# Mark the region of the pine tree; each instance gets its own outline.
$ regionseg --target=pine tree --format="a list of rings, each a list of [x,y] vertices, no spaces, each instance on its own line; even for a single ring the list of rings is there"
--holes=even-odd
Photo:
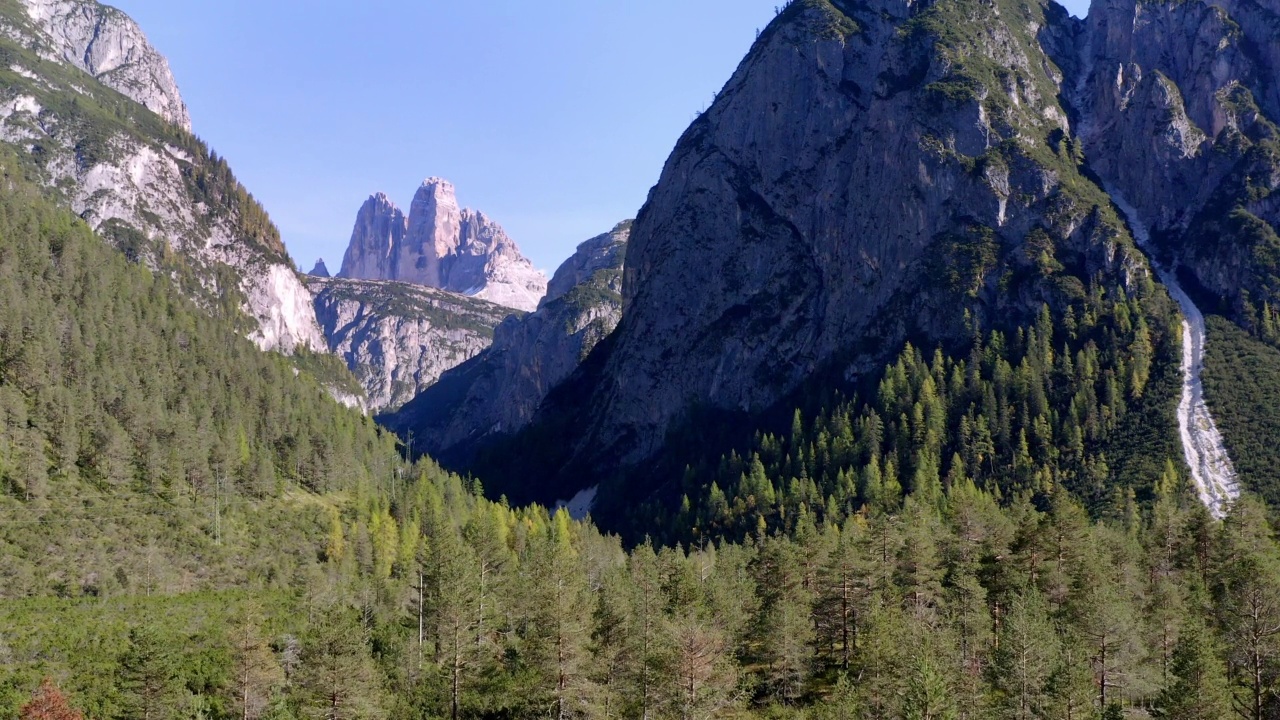
[[[809,650],[813,637],[811,618],[812,594],[804,584],[799,555],[802,551],[798,545],[781,538],[772,537],[762,540],[755,570],[757,586],[762,591],[760,613],[756,623],[756,634],[762,662],[767,666],[766,676],[775,693],[786,702],[793,702],[803,693],[809,674]]]
[[[173,654],[173,645],[164,638],[150,625],[142,625],[131,630],[128,635],[129,645],[119,660],[119,686],[123,694],[121,717],[127,720],[157,720],[168,717],[172,713],[178,702],[177,662]]]
[[[1239,685],[1238,704],[1244,708],[1244,716],[1250,720],[1262,720],[1280,685],[1280,560],[1264,510],[1254,499],[1246,497],[1237,502],[1222,528],[1223,536],[1219,556],[1215,563],[1218,578],[1216,591],[1226,632],[1229,662]]]
[[[256,611],[247,615],[232,634],[233,705],[240,720],[256,720],[261,717],[269,702],[272,690],[284,683],[283,671],[267,643],[262,636],[259,627],[261,620]]]
[[[315,620],[303,642],[297,690],[303,711],[314,720],[377,720],[384,717],[382,693],[376,669],[371,659],[367,628],[357,621],[353,612],[334,606],[324,612]]]
[[[479,617],[476,611],[481,584],[479,564],[470,545],[461,541],[450,524],[441,522],[431,545],[426,576],[428,618],[432,619],[432,637],[434,641],[436,663],[448,678],[450,703],[450,717],[455,720],[460,716],[464,676],[483,647],[477,642],[476,633]]]
[[[1174,720],[1217,720],[1231,716],[1232,709],[1225,667],[1205,628],[1192,618],[1183,628],[1174,650],[1170,671],[1170,679],[1156,700],[1154,717]]]
[[[733,702],[737,676],[723,632],[709,619],[691,612],[672,620],[670,629],[674,650],[674,679],[677,689],[673,703],[681,720],[698,720],[715,717],[719,711]]]
[[[903,704],[903,719],[908,720],[955,720],[958,715],[953,690],[949,687],[945,677],[927,654],[922,654],[917,659],[909,680]]]
[[[587,695],[584,689],[588,673],[588,642],[591,610],[585,577],[573,539],[570,518],[562,508],[552,516],[546,529],[535,531],[529,539],[527,556],[521,564],[527,596],[521,599],[526,614],[521,623],[523,630],[520,640],[522,659],[537,674],[536,701],[551,715],[558,720],[565,720],[576,715]]]
[[[995,657],[995,684],[1002,691],[1007,716],[1019,720],[1028,720],[1042,715],[1047,702],[1047,685],[1056,655],[1057,635],[1050,621],[1048,608],[1039,592],[1029,587],[1013,600],[999,633],[999,645]]]

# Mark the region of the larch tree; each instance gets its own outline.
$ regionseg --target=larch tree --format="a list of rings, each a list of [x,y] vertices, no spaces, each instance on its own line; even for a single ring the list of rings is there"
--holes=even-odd
[[[249,613],[233,631],[232,636],[233,666],[233,705],[240,720],[256,720],[262,716],[269,704],[273,690],[284,684],[284,671],[261,632],[261,618],[255,613]]]

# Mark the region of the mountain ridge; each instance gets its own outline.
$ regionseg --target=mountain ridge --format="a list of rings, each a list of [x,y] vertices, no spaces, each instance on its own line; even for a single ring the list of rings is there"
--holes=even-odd
[[[622,321],[570,382],[550,394],[523,439],[490,435],[489,461],[461,466],[487,477],[488,486],[525,500],[553,501],[600,481],[633,499],[647,481],[631,482],[678,431],[708,418],[762,415],[821,374],[851,386],[878,374],[905,340],[961,347],[981,329],[1030,323],[1044,304],[1061,314],[1098,286],[1153,303],[1142,313],[1167,313],[1169,301],[1146,300],[1152,272],[1104,190],[1093,181],[1071,138],[1068,111],[1057,100],[1064,77],[1044,52],[1038,35],[1060,31],[1056,8],[998,3],[990,7],[954,2],[857,4],[808,0],[790,3],[765,31],[712,105],[684,133],[635,223],[624,270]],[[535,458],[553,468],[517,493],[514,478]],[[568,437],[561,452],[545,450],[550,437]]]
[[[86,219],[96,231],[136,260],[173,273],[188,293],[209,310],[241,318],[244,333],[264,349],[289,353],[299,348],[322,352],[325,347],[309,299],[274,224],[262,207],[235,178],[227,163],[184,127],[185,112],[167,64],[127,16],[90,0],[11,0],[0,7],[0,53],[7,59],[0,67],[0,140],[17,149],[31,173],[61,202]],[[67,47],[86,54],[87,60],[67,61]],[[151,101],[179,124],[154,113],[143,101]],[[86,69],[110,68],[97,79]],[[96,50],[88,46],[96,40],[107,44]]]

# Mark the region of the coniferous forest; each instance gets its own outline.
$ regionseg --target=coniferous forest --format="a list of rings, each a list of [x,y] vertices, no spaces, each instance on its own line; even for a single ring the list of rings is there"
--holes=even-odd
[[[1101,3],[1086,22],[1051,2],[790,0],[678,145],[648,202],[603,260],[588,240],[548,283],[545,305],[502,321],[498,358],[471,366],[469,381],[528,394],[524,427],[491,422],[453,438],[473,463],[429,458],[351,406],[363,390],[339,354],[259,348],[320,348],[326,342],[278,228],[221,157],[193,135],[168,66],[123,13],[90,1],[0,0],[0,553],[0,720],[1276,720],[1280,714],[1280,203],[1280,130],[1276,124],[1274,13],[1254,2]],[[1242,491],[1220,518],[1200,499],[1182,426],[1195,303],[1209,309],[1202,378],[1206,406]],[[457,214],[414,230],[451,231],[394,260],[438,269],[445,249],[492,272],[483,245],[539,276],[495,223],[458,207],[451,188],[413,205]],[[367,222],[372,257],[414,220],[383,198],[387,223]],[[384,291],[352,300],[397,322],[433,320]],[[540,503],[570,489],[595,497],[587,517]],[[622,385],[643,398],[604,431]],[[130,61],[98,73],[94,47]],[[543,312],[558,296],[574,319]]]
[[[46,203],[11,168],[1,200],[0,394],[6,415],[0,453],[0,714],[17,718],[746,718],[1267,718],[1280,711],[1280,553],[1267,507],[1247,496],[1219,523],[1192,497],[1172,447],[1126,448],[1106,442],[1135,412],[1167,413],[1171,393],[1148,368],[1170,337],[1156,312],[1097,290],[1062,324],[1045,313],[1031,326],[978,338],[962,360],[909,348],[887,367],[872,403],[846,401],[817,416],[798,411],[789,434],[762,433],[749,456],[728,455],[709,468],[708,495],[654,520],[652,539],[627,543],[558,512],[485,500],[478,482],[448,474],[426,459],[410,466],[369,420],[332,402],[316,378],[280,356],[264,355],[184,299],[164,276],[129,263],[69,214]],[[1145,470],[1107,492],[1100,481],[1107,448]]]

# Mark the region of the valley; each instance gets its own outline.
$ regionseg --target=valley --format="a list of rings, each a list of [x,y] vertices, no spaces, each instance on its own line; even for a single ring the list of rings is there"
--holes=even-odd
[[[0,1],[0,720],[527,720],[1215,719],[1280,717],[1280,246],[1280,29],[1268,0],[1098,0],[1082,19],[1050,0],[792,0],[779,7],[721,90],[686,126],[641,207],[580,236],[557,268],[543,272],[502,225],[598,215],[587,198],[561,193],[582,215],[507,200],[492,217],[458,199],[484,185],[427,177],[405,210],[367,186],[367,148],[324,148],[325,162],[358,179],[354,224],[322,229],[346,249],[303,274],[266,207],[205,139],[168,62],[129,15],[93,0]],[[484,122],[446,139],[550,136],[519,103],[550,102],[539,87],[520,99],[449,93],[442,63],[360,117],[403,111],[421,94],[450,122],[465,103],[488,109]],[[516,74],[540,62],[474,37],[466,61]],[[295,101],[329,88],[299,76]],[[625,124],[607,128],[599,142],[627,142]],[[622,51],[595,62],[641,62]],[[245,93],[268,80],[242,73]]]

